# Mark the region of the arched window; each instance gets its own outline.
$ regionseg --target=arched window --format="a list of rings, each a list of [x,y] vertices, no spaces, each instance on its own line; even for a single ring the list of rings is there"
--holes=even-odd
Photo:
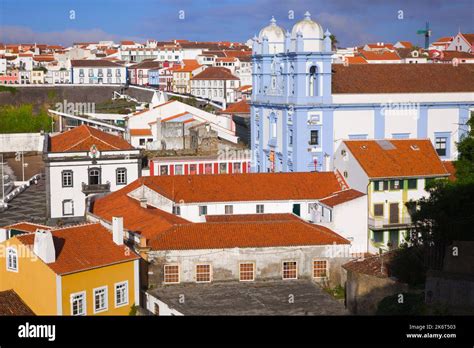
[[[89,171],[89,185],[97,185],[101,183],[101,172],[99,168],[91,168]]]
[[[316,96],[318,95],[317,90],[317,67],[315,66],[311,66],[309,72],[309,96]]]

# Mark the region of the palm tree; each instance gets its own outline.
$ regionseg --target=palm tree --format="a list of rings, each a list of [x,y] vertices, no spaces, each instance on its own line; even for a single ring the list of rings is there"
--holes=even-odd
[[[339,43],[335,35],[333,34],[331,34],[330,37],[332,44],[332,48],[331,46],[332,51],[336,51],[337,47],[338,42]]]

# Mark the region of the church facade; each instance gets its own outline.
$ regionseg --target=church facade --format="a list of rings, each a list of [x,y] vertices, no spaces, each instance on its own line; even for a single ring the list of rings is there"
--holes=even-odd
[[[332,63],[332,45],[329,31],[323,32],[321,25],[311,19],[310,13],[306,12],[304,19],[295,24],[290,33],[277,25],[274,18],[253,40],[253,92],[251,102],[252,172],[265,172],[322,171],[333,170],[333,155],[341,141],[347,139],[384,139],[429,138],[441,158],[445,160],[456,159],[456,144],[468,129],[466,125],[471,110],[474,110],[474,68],[467,64],[456,66],[444,64],[409,64],[345,65]]]

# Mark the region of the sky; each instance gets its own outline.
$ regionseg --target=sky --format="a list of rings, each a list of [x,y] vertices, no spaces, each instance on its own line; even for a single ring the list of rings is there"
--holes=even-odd
[[[102,40],[136,40],[142,42],[151,39],[162,41],[176,39],[186,39],[196,41],[235,41],[244,42],[251,38],[267,25],[272,15],[277,20],[277,24],[290,31],[293,24],[302,18],[307,9],[313,18],[337,37],[341,48],[372,42],[392,42],[408,40],[422,47],[425,39],[415,31],[423,29],[428,20],[433,33],[432,40],[444,36],[454,36],[458,31],[474,33],[474,0],[286,0],[88,0],[0,0],[0,43],[41,43],[69,45],[73,42],[92,42]]]

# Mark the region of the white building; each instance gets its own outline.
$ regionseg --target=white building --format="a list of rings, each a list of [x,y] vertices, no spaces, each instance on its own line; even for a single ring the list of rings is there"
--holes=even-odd
[[[141,172],[140,153],[121,137],[106,133],[85,125],[83,125],[50,137],[44,152],[47,182],[47,207],[48,217],[53,220],[73,219],[78,220],[84,217],[86,209],[87,199],[96,194],[111,192],[118,190],[139,177]]]
[[[117,63],[105,60],[71,60],[71,66],[72,84],[125,84],[127,81],[126,67],[123,66]]]
[[[191,78],[191,94],[198,97],[205,98],[220,103],[225,107],[227,103],[232,103],[236,101],[240,84],[239,78],[233,75],[229,69],[220,67],[208,67],[203,71]]]
[[[458,33],[452,40],[447,47],[446,50],[451,51],[458,51],[470,53],[474,53],[474,34]]]
[[[336,170],[340,172],[350,187],[367,194],[369,243],[368,251],[377,252],[378,248],[396,247],[406,240],[406,233],[412,222],[407,203],[428,196],[429,192],[425,190],[426,184],[434,179],[446,177],[450,175],[437,154],[443,154],[448,145],[445,139],[436,145],[436,151],[429,139],[405,139],[401,140],[344,140],[337,149],[334,156],[334,165]]]

